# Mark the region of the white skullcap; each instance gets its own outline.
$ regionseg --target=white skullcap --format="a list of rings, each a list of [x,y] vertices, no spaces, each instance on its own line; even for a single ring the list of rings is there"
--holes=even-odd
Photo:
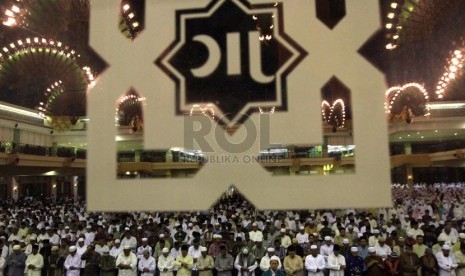
[[[15,250],[20,250],[21,248],[21,246],[19,245],[14,245],[12,249]]]
[[[285,228],[281,228],[280,231],[281,233],[285,233],[286,231],[286,229]]]
[[[128,245],[125,245],[124,248],[124,250],[127,250],[132,248]]]
[[[279,262],[280,260],[278,256],[272,256],[270,259],[270,261],[275,260]]]
[[[85,241],[84,238],[80,238],[79,237],[78,242],[84,242]]]
[[[248,254],[249,252],[247,248],[244,248],[242,251],[243,254]]]
[[[331,237],[329,236],[325,236],[324,239],[326,241],[330,241],[331,239]]]
[[[371,254],[372,253],[376,252],[376,249],[373,247],[369,247],[368,250]]]
[[[138,230],[142,230],[142,226],[138,226],[137,228]]]
[[[118,239],[116,239],[114,243],[116,244],[120,244],[118,243],[122,242]]]
[[[200,251],[203,252],[207,252],[207,248],[205,247],[200,247]]]
[[[255,222],[251,224],[253,225],[251,226],[257,226],[259,225]]]
[[[124,227],[126,228],[123,230],[128,231],[131,229],[129,227]]]
[[[47,226],[46,228],[45,226],[45,230],[51,230],[51,227]]]
[[[373,232],[373,234],[379,234],[380,233],[378,229],[374,229]]]
[[[164,234],[160,234],[159,237],[160,238],[164,238],[166,236]]]
[[[64,229],[70,229],[70,227],[69,226],[65,226]]]
[[[344,245],[345,244],[349,244],[350,243],[349,239],[345,238],[343,240]]]
[[[442,247],[442,250],[451,250],[451,248],[448,244],[444,244]]]
[[[86,225],[88,226],[85,228],[90,229],[93,227],[91,225]]]
[[[356,247],[351,247],[351,252],[358,252],[358,248]]]
[[[169,253],[169,249],[166,247],[165,246],[162,250],[162,253]]]
[[[465,233],[459,233],[459,238],[461,239],[465,239]]]
[[[73,252],[76,251],[77,248],[74,246],[70,246],[69,248],[69,252]]]
[[[300,226],[299,228],[300,230],[304,230],[305,229],[304,226]]]
[[[146,238],[142,238],[142,242],[148,241],[148,239]]]
[[[275,249],[271,247],[269,247],[268,249],[267,247],[267,252],[275,252]]]
[[[311,245],[311,247],[310,248],[314,250],[318,248],[317,245]]]

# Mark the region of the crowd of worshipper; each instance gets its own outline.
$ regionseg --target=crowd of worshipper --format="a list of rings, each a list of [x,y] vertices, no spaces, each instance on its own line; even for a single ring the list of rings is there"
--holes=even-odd
[[[393,206],[388,208],[365,209],[277,211],[258,211],[238,193],[223,196],[210,210],[203,212],[162,212],[103,213],[87,212],[84,202],[70,199],[40,199],[26,198],[14,202],[10,200],[1,202],[0,224],[0,275],[54,275],[92,275],[223,276],[248,276],[377,275],[465,275],[465,235],[464,202],[465,184],[440,184],[431,185],[392,185]]]

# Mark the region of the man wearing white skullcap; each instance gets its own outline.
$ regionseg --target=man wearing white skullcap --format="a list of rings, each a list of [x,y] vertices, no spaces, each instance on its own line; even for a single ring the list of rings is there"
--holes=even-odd
[[[296,237],[298,241],[299,244],[302,245],[309,243],[309,234],[305,232],[305,228],[303,225],[299,227],[299,231],[296,235]]]
[[[256,259],[256,257],[251,253],[249,251],[245,246],[237,256],[234,263],[234,267],[236,268],[238,272],[237,276],[255,276],[255,270],[258,266]]]
[[[138,260],[136,255],[131,251],[131,246],[129,245],[125,245],[123,249],[123,252],[119,254],[116,260],[116,266],[118,269],[118,276],[137,276],[137,264]]]
[[[175,264],[175,259],[168,253],[170,252],[169,248],[166,247],[162,249],[162,255],[159,256],[158,259],[157,265],[160,272],[160,276],[173,276],[173,271]]]
[[[147,249],[142,250],[142,255],[138,263],[138,269],[140,273],[140,276],[151,276],[155,275],[156,263],[155,259],[151,255],[151,250]]]
[[[442,251],[437,253],[436,258],[438,262],[439,270],[439,276],[443,276],[456,275],[455,271],[458,266],[455,256],[452,252],[451,254],[451,248],[448,244],[444,244],[442,247]]]
[[[308,275],[309,276],[324,276],[324,272],[323,272],[326,266],[325,260],[323,256],[320,254],[318,254],[318,247],[315,245],[311,245],[310,249],[312,253],[305,258],[305,268],[307,269]]]
[[[273,256],[277,256],[275,254],[275,250],[273,247],[269,247],[268,249],[267,247],[267,254],[264,255],[261,259],[259,266],[262,271],[263,272],[267,271],[270,267],[270,260]],[[281,262],[278,257],[279,262],[278,267],[279,270],[282,267]]]
[[[144,250],[148,250],[149,251],[149,255],[152,256],[152,248],[149,244],[148,246],[148,239],[144,237],[143,239],[142,237],[142,244],[137,249],[137,251],[136,255],[139,260],[143,257],[144,253]]]
[[[367,271],[367,275],[374,276],[380,275],[384,275],[385,267],[385,266],[381,257],[377,255],[376,254],[376,250],[373,246],[368,248],[369,254],[365,259],[365,262]]]
[[[278,256],[274,256],[270,258],[269,265],[269,269],[262,274],[262,276],[284,276],[286,275],[283,271],[278,268],[280,260]]]
[[[258,225],[255,221],[253,224],[252,222],[252,230],[251,230],[248,232],[250,240],[254,242],[258,239],[261,238],[263,241],[263,233],[258,229]]]
[[[199,272],[199,276],[213,276],[214,260],[212,256],[208,255],[207,254],[207,249],[206,247],[202,247],[200,248],[201,254],[202,255],[198,257],[197,262],[197,268]]]
[[[116,259],[119,254],[123,251],[123,246],[122,248],[121,243],[119,239],[116,239],[113,244],[112,248],[110,250],[109,254],[115,258]]]
[[[80,275],[81,261],[81,257],[78,253],[77,255],[77,250],[75,246],[70,246],[69,249],[69,254],[66,258],[64,263],[64,267],[66,270],[66,275],[69,276],[78,276]]]

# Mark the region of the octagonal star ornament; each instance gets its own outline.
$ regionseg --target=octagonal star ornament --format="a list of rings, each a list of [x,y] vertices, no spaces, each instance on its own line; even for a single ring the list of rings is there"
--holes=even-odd
[[[242,123],[255,111],[264,106],[273,108],[278,111],[287,109],[287,77],[297,65],[307,55],[306,51],[284,32],[282,9],[282,3],[259,4],[253,5],[243,0],[218,0],[210,2],[206,8],[181,10],[176,12],[176,39],[157,60],[156,64],[176,82],[176,111],[178,115],[190,114],[194,108],[206,109],[211,117],[227,128]]]
[[[391,206],[387,125],[384,110],[384,76],[358,54],[358,50],[380,27],[378,1],[368,0],[347,1],[346,16],[331,30],[316,18],[315,0],[286,0],[279,3],[267,0],[152,0],[146,2],[145,30],[133,41],[126,40],[118,30],[120,0],[92,0],[91,5],[90,45],[109,65],[94,88],[88,93],[88,106],[87,197],[89,210],[112,211],[145,210],[171,211],[178,210],[206,210],[232,185],[259,209],[357,208]],[[116,175],[116,148],[117,130],[113,122],[117,100],[133,88],[144,100],[144,149],[164,149],[186,145],[192,127],[184,114],[192,114],[197,105],[202,111],[211,113],[216,121],[200,116],[211,123],[200,139],[212,149],[205,154],[220,162],[207,162],[197,174],[190,178],[119,179]],[[253,157],[270,144],[323,144],[323,132],[321,127],[320,90],[333,77],[337,77],[351,92],[353,135],[356,146],[356,170],[353,174],[304,176],[290,175],[276,177],[267,172]],[[252,110],[259,106],[278,110],[266,120]],[[231,136],[217,122],[228,127],[234,124],[241,124]],[[158,165],[179,165],[175,164],[141,164],[134,162],[134,168],[151,168]],[[224,145],[241,146],[245,140],[249,143],[244,149],[231,151]],[[263,121],[269,122],[264,128]]]

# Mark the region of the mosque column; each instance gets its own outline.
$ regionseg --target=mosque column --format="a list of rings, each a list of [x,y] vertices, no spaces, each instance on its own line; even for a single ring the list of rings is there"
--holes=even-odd
[[[72,196],[76,201],[78,198],[78,188],[79,184],[78,181],[78,177],[76,176],[72,176],[71,179],[71,186],[72,192]]]
[[[19,183],[17,183],[15,178],[13,177],[7,177],[7,198],[12,199],[15,201],[17,201],[19,197]]]
[[[141,152],[141,150],[139,149],[137,149],[133,152],[135,153],[135,157],[134,161],[135,160],[134,162],[140,162]]]
[[[55,199],[57,198],[57,178],[56,176],[52,176],[48,178],[47,185],[47,196],[52,198]]]
[[[404,142],[404,154],[412,154],[412,147],[410,142],[406,142],[405,144]]]
[[[412,185],[413,185],[414,181],[413,174],[413,169],[411,165],[407,164],[406,167],[407,184]]]

